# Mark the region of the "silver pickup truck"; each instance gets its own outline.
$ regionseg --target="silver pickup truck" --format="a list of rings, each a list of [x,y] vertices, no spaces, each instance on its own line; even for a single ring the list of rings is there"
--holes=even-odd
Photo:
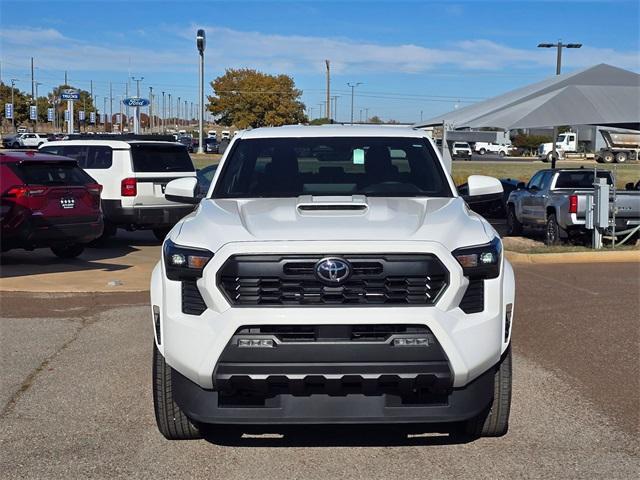
[[[549,169],[538,171],[527,184],[520,183],[517,189],[510,194],[507,201],[507,234],[520,235],[524,227],[545,229],[545,242],[549,245],[559,244],[565,239],[582,237],[587,232],[585,227],[587,196],[593,193],[594,170],[578,168],[580,169]],[[630,189],[616,192],[615,199],[611,196],[611,211],[615,211],[616,231],[624,231],[638,225],[640,218],[640,191],[634,190],[634,186],[630,184]],[[609,185],[614,184],[611,172],[600,169],[597,173],[598,178],[606,178]]]

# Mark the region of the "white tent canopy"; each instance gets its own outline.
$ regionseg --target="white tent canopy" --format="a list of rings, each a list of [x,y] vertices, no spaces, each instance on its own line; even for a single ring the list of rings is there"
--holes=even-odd
[[[605,64],[601,64],[581,71],[555,76],[545,80],[431,119],[415,125],[421,127],[447,124],[449,129],[492,127],[507,130],[522,128],[540,128],[564,125],[605,125],[635,128],[640,124],[640,75],[635,73]]]

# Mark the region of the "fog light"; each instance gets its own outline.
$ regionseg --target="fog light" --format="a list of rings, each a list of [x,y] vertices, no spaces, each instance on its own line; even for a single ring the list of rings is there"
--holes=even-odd
[[[418,338],[395,338],[393,342],[394,346],[429,346],[429,339],[425,337],[420,337]]]
[[[274,347],[274,343],[272,339],[238,339],[238,347],[270,348]]]
[[[505,330],[504,339],[505,343],[508,340],[510,332],[511,323],[512,311],[513,305],[510,303],[506,305],[505,312]]]

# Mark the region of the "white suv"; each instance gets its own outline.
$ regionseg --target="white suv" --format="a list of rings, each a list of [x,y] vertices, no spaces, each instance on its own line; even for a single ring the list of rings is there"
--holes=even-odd
[[[507,432],[511,390],[511,333],[514,299],[514,275],[496,231],[461,199],[432,142],[419,129],[354,126],[291,126],[238,132],[227,150],[206,197],[200,201],[195,212],[178,223],[169,233],[151,279],[151,316],[154,332],[153,394],[158,429],[168,439],[196,438],[214,424],[269,424],[405,422],[452,424],[472,436],[499,436]],[[169,199],[197,202],[195,179],[181,179],[170,182],[165,191]],[[471,176],[468,181],[470,197],[501,195],[502,185],[491,177]]]
[[[22,133],[15,137],[14,142],[13,140],[12,148],[37,148],[47,142],[47,134],[31,133]]]
[[[152,140],[144,140],[132,138],[127,140],[99,139],[92,140],[74,139],[52,142],[40,147],[41,151],[77,159],[79,165],[103,187],[101,204],[105,222],[105,237],[116,233],[116,228],[137,229],[152,229],[158,239],[163,239],[171,227],[183,217],[193,210],[193,205],[171,202],[165,198],[164,190],[168,182],[175,179],[188,177],[196,179],[196,172],[190,157],[184,146],[175,142]]]

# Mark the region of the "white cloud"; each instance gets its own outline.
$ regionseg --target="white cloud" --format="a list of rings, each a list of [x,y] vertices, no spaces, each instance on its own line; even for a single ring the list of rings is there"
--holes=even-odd
[[[514,69],[526,70],[532,67],[554,67],[556,57],[551,50],[513,48],[490,40],[477,39],[451,44],[444,48],[430,48],[414,44],[384,44],[341,38],[269,34],[210,26],[205,26],[208,35],[207,62],[219,69],[229,67],[252,67],[271,72],[285,72],[295,74],[322,71],[324,58],[331,58],[334,73],[416,73],[438,70],[452,72],[509,70]],[[155,47],[130,46],[123,43],[112,45],[84,41],[66,36],[54,29],[3,29],[0,33],[4,60],[24,63],[24,58],[36,55],[42,68],[78,70],[113,71],[128,71],[130,58],[136,72],[175,72],[196,70],[197,66],[193,36],[196,28],[201,26],[191,25],[183,28],[162,28],[155,43]],[[640,69],[640,61],[636,52],[625,52],[586,46],[579,50],[574,50],[562,60],[566,68],[580,68],[604,62],[617,66],[636,70]],[[134,40],[129,37],[131,44],[140,42],[140,31]],[[146,40],[151,38],[147,31]]]

